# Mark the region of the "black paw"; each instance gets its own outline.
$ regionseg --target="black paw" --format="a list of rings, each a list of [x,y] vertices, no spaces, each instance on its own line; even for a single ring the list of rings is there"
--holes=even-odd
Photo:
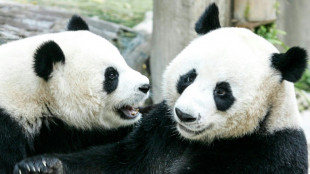
[[[63,174],[63,168],[62,163],[58,158],[45,156],[35,156],[37,157],[28,158],[21,161],[15,165],[13,174]]]

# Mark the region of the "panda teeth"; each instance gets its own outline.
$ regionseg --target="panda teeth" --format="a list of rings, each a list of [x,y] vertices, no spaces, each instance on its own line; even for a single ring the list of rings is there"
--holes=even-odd
[[[133,108],[130,110],[130,114],[133,116],[134,116],[138,113],[139,109],[135,108]]]
[[[120,109],[119,109],[126,117],[127,118],[133,118],[137,117],[140,113],[139,114],[139,109],[132,106],[127,105],[125,106]]]
[[[129,112],[132,114],[130,115],[134,116],[138,114],[139,113],[139,109],[138,108],[134,108],[134,110]]]

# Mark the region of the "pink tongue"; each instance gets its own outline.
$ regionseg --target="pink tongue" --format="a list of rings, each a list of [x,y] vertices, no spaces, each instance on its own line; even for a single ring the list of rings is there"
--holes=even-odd
[[[125,115],[130,116],[131,116],[131,114],[129,110],[125,108],[126,109],[121,109],[121,110]]]

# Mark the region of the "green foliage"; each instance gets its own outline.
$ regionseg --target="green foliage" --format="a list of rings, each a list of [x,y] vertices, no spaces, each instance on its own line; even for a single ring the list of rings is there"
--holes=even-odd
[[[63,8],[74,11],[74,12],[89,16],[95,16],[101,19],[112,22],[124,25],[130,27],[132,27],[141,22],[144,18],[145,12],[152,10],[152,0],[14,0],[20,2],[29,3],[41,5],[54,6]]]
[[[302,77],[301,80],[296,83],[295,82],[295,87],[299,89],[300,89],[310,92],[310,72],[309,68],[308,68]]]
[[[288,48],[290,47],[286,46],[284,42],[279,39],[279,35],[286,35],[286,32],[281,30],[277,29],[275,24],[273,22],[272,24],[264,25],[260,26],[255,29],[255,33],[261,36],[270,42],[275,45],[279,45],[285,49],[286,50],[290,49]]]

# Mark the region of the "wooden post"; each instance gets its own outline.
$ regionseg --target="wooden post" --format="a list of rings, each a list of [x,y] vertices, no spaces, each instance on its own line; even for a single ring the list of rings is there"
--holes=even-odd
[[[219,8],[220,12],[220,20],[222,26],[229,26],[231,17],[231,0],[154,0],[154,10],[152,43],[151,59],[150,63],[151,67],[151,72],[153,99],[154,102],[160,102],[162,99],[161,85],[162,83],[162,75],[165,68],[172,59],[185,47],[189,44],[191,40],[197,36],[194,30],[195,23],[199,17],[208,5],[212,2],[216,2]]]

